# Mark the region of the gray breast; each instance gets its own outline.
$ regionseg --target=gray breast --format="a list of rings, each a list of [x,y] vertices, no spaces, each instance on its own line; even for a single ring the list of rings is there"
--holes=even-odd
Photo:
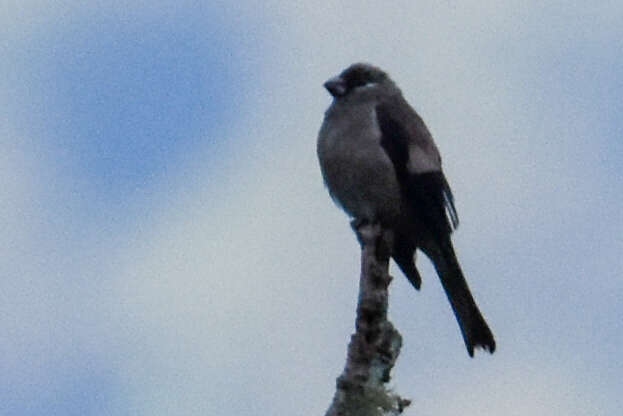
[[[331,195],[344,209],[352,217],[371,220],[383,219],[387,220],[399,214],[401,197],[395,172],[391,161],[380,144],[381,134],[377,124],[373,103],[363,103],[365,104],[342,106],[334,104],[327,112],[319,134],[317,148],[322,174]]]

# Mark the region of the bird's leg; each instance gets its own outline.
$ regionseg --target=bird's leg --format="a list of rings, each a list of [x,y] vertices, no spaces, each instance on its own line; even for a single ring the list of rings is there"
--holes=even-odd
[[[362,226],[370,222],[368,219],[362,218],[355,218],[350,221],[351,228],[352,228],[354,232],[358,233],[358,229]]]
[[[362,237],[360,230],[363,226],[373,223],[371,221],[365,218],[355,218],[351,220],[350,224],[353,231],[355,232],[357,239],[361,246],[362,246],[366,243],[365,242]]]
[[[393,244],[393,233],[386,229],[383,230],[382,224],[376,219],[372,220],[365,218],[356,218],[351,220],[350,224],[357,237],[358,241],[362,247],[369,242],[370,238],[368,234],[372,230],[380,235],[379,241],[375,242],[376,254],[382,257],[391,255],[391,248]],[[378,231],[382,229],[382,233]]]

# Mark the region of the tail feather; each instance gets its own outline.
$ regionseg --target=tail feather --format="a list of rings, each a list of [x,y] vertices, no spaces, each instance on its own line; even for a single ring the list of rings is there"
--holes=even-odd
[[[416,290],[419,290],[421,286],[421,277],[415,265],[415,246],[408,241],[408,239],[400,238],[396,238],[391,256]]]
[[[469,355],[473,358],[474,348],[482,348],[491,353],[495,352],[496,344],[493,335],[474,300],[462,272],[451,243],[449,239],[436,250],[427,250],[427,254],[431,257],[440,278],[441,282],[457,320]]]

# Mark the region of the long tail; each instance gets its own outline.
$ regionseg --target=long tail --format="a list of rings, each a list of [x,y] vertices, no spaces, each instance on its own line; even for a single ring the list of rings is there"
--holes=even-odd
[[[439,276],[442,284],[460,327],[469,356],[473,357],[474,349],[479,347],[492,353],[495,351],[496,345],[493,335],[477,306],[470,291],[455,254],[451,241],[448,236],[446,240],[433,249],[425,250],[432,260]]]
[[[416,246],[410,242],[408,238],[403,237],[397,234],[395,238],[392,256],[394,260],[416,290],[419,290],[421,286],[421,277],[415,265],[415,258],[414,258]]]

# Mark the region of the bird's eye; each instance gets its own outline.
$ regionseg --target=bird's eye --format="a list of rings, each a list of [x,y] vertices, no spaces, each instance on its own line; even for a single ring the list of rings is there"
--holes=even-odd
[[[373,79],[367,78],[359,78],[351,81],[349,87],[353,89],[356,88],[365,87],[369,87],[377,84],[377,81]]]
[[[383,77],[374,71],[368,69],[368,68],[357,66],[358,67],[350,68],[341,74],[341,77],[345,82],[348,91],[350,91],[364,87],[369,88],[379,84],[382,81]]]

